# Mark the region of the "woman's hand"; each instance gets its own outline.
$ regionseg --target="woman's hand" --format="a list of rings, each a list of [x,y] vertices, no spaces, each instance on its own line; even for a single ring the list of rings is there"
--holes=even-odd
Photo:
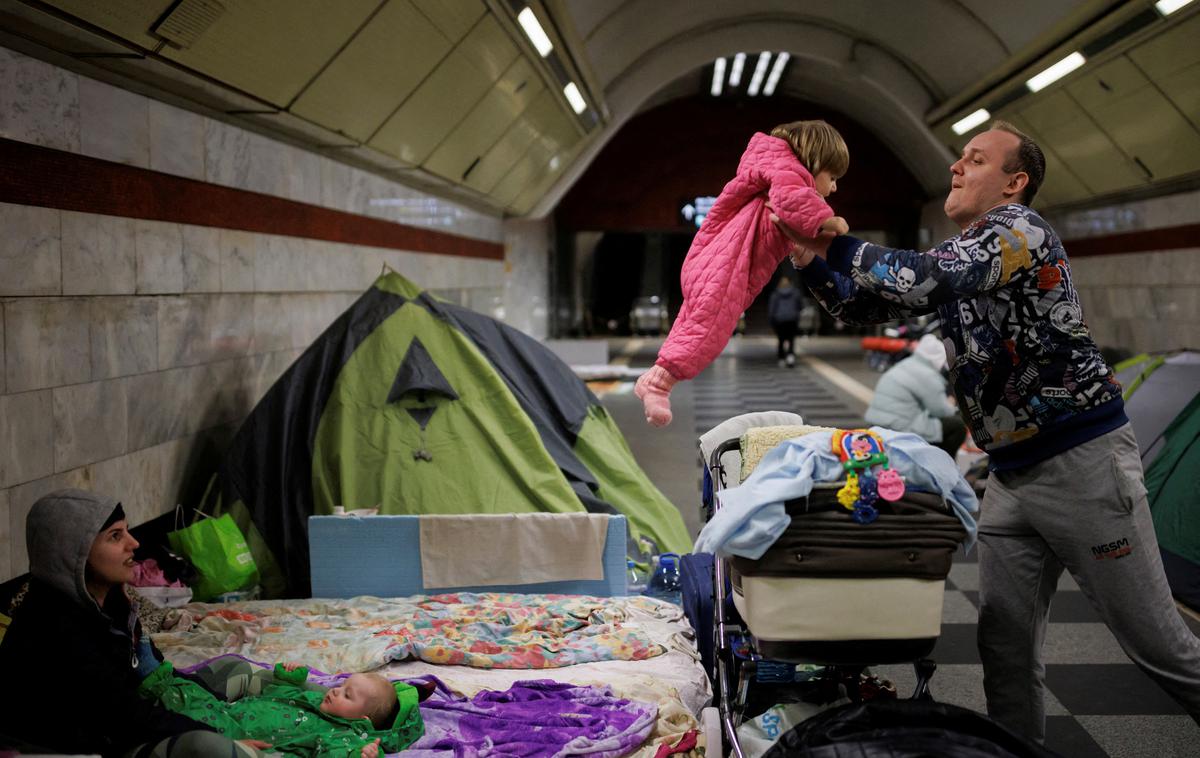
[[[379,747],[381,739],[377,738],[374,742],[364,745],[361,751],[361,758],[377,758],[379,754]]]
[[[303,664],[293,661],[289,661],[281,663],[281,665],[285,671],[291,672],[302,666]]]

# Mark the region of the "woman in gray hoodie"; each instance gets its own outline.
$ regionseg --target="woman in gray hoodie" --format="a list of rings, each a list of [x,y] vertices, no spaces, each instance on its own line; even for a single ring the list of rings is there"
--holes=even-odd
[[[163,660],[139,625],[136,609],[123,589],[133,576],[133,552],[139,544],[128,532],[124,511],[116,500],[80,490],[62,490],[42,497],[33,505],[25,525],[30,568],[29,584],[0,646],[0,670],[11,697],[0,710],[0,744],[29,750],[144,758],[253,755],[253,751],[220,735],[204,724],[171,712],[136,694],[142,679]]]
[[[944,450],[953,458],[966,438],[966,428],[955,407],[949,403],[946,382],[941,373],[948,360],[942,341],[930,333],[919,340],[913,354],[899,362],[882,375],[877,383],[871,403],[864,416],[868,423],[895,430],[915,433],[930,443]]]

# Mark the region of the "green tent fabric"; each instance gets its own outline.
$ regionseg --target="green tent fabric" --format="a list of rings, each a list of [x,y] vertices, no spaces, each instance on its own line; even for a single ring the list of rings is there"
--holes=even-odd
[[[692,543],[678,510],[657,490],[638,466],[617,427],[596,398],[562,361],[531,337],[490,318],[433,297],[396,273],[387,273],[329,327],[281,377],[244,422],[225,457],[205,507],[211,512],[228,510],[243,529],[263,575],[264,590],[270,595],[307,596],[309,588],[307,516],[331,513],[336,505],[350,509],[378,507],[383,514],[558,512],[621,513],[628,518],[631,545],[648,536],[664,551],[686,552]]]
[[[1172,591],[1180,600],[1194,608],[1200,608],[1200,395],[1197,395],[1164,432],[1165,444],[1153,462],[1146,470],[1145,479],[1155,530]]]
[[[1164,567],[1172,592],[1178,599],[1194,608],[1200,608],[1200,484],[1200,392],[1200,351],[1179,350],[1163,353],[1149,353],[1136,356],[1113,367],[1124,389],[1125,408],[1139,445],[1150,507]]]

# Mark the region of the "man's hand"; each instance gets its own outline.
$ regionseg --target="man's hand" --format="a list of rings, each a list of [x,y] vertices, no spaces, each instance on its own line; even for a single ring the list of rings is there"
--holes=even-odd
[[[293,661],[288,661],[281,664],[284,670],[291,672],[302,666],[303,664]]]
[[[381,739],[377,738],[374,742],[364,745],[361,751],[361,758],[377,758],[379,754],[379,747]]]
[[[769,218],[792,244],[791,259],[795,268],[803,268],[811,263],[815,257],[825,258],[830,241],[836,236],[832,231],[822,231],[818,237],[814,238],[804,237],[793,229],[782,222],[780,218],[772,212]]]

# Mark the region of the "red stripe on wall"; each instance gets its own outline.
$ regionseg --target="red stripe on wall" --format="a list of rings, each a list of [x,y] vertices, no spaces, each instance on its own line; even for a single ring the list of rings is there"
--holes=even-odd
[[[1064,241],[1064,246],[1069,257],[1074,258],[1080,257],[1200,247],[1200,224],[1184,225],[1116,234],[1099,237],[1073,239]]]
[[[221,186],[26,143],[0,138],[0,202],[38,206],[90,213],[171,222],[308,238],[333,242],[502,261],[505,252],[502,244],[416,227],[238,189]]]

